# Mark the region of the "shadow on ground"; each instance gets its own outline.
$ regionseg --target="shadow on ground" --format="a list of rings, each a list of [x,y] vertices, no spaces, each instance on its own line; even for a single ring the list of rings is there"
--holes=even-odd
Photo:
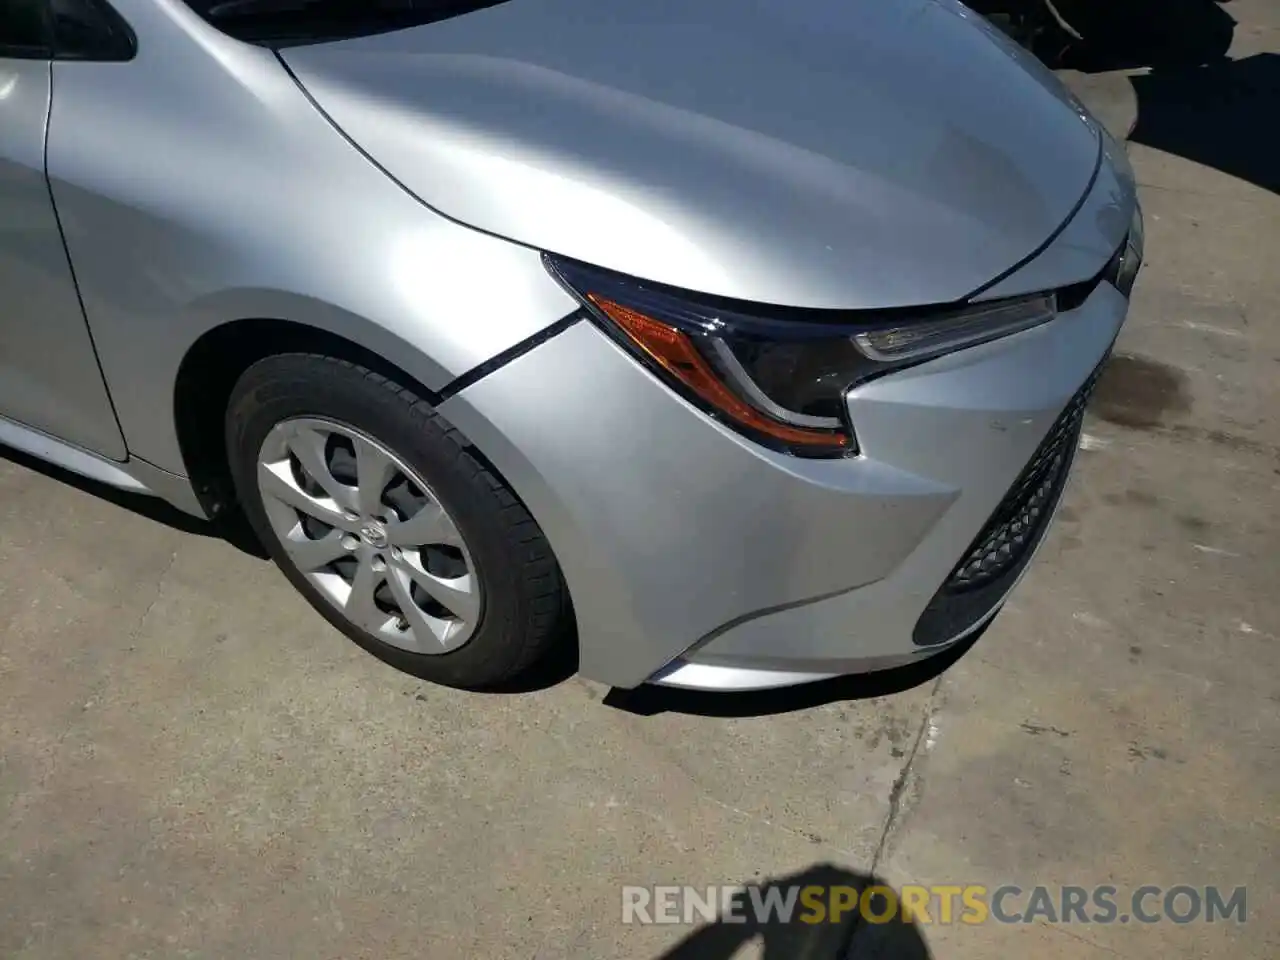
[[[233,511],[215,521],[202,520],[184,513],[160,499],[117,489],[38,459],[11,448],[0,447],[0,458],[122,508],[182,533],[222,539],[249,556],[262,560],[267,559],[267,554],[254,534],[239,514]]]
[[[899,898],[881,880],[830,865],[817,865],[798,874],[769,881],[755,890],[736,894],[730,915],[741,920],[729,920],[724,916],[700,928],[655,960],[731,960],[745,944],[758,940],[764,960],[873,960],[930,960],[931,954],[916,924],[895,919],[872,925],[858,919],[858,910],[851,910],[833,921],[829,913],[819,917],[799,899],[805,887],[822,888],[815,900],[829,906],[835,889],[851,899],[871,890],[870,905],[875,916],[889,916]],[[775,915],[759,916],[756,908],[761,904],[795,902],[797,907],[787,923]],[[883,888],[889,895],[878,893],[874,888]]]
[[[1130,141],[1207,166],[1272,192],[1280,193],[1280,139],[1270,130],[1280,112],[1280,54],[1265,53],[1238,60],[1227,59],[1237,27],[1226,0],[1056,0],[1065,17],[1080,31],[1081,40],[1050,39],[1032,46],[1050,65],[1094,74],[1116,71],[1148,71],[1128,78],[1137,101],[1136,121],[1131,130],[1112,131],[1122,135],[1128,132]],[[1011,0],[974,0],[979,8],[1009,9]],[[1041,0],[1012,0],[1015,7],[1027,7]]]
[[[1273,129],[1280,112],[1280,54],[1266,53],[1239,60],[1225,61],[1184,70],[1158,71],[1129,78],[1138,100],[1138,118],[1129,140],[1203,165],[1280,194],[1280,140]]]
[[[732,693],[710,693],[657,686],[643,686],[630,690],[614,689],[605,697],[604,704],[643,717],[670,712],[707,717],[734,718],[775,715],[811,709],[830,703],[871,699],[895,695],[934,681],[968,652],[989,628],[985,626],[966,639],[935,655],[907,666],[867,674],[844,676],[799,686],[754,692]]]
[[[1120,0],[1103,4],[1093,0],[1075,0],[1091,13],[1082,16],[1080,27],[1085,38],[1069,47],[1058,65],[1089,73],[1146,68],[1148,72],[1129,77],[1137,103],[1137,118],[1128,140],[1203,165],[1280,194],[1280,142],[1271,129],[1280,113],[1280,54],[1265,53],[1237,60],[1227,59],[1237,25],[1226,4],[1217,0]]]
[[[183,513],[161,499],[120,490],[43,461],[11,448],[0,447],[0,458],[74,488],[184,534],[221,539],[252,558],[267,561],[270,557],[239,510],[228,510],[214,520],[202,520]],[[552,653],[533,669],[512,683],[491,688],[485,692],[496,694],[523,694],[553,687],[573,676],[578,671],[577,639],[570,616],[566,621],[562,634]],[[377,650],[368,650],[372,655],[397,670],[419,679],[431,679],[424,674],[407,668],[403,661],[381,655]]]

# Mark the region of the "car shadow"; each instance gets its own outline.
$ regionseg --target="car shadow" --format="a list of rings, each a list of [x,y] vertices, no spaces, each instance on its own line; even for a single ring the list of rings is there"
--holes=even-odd
[[[744,946],[756,940],[761,950],[749,954],[768,960],[928,960],[932,955],[920,930],[914,922],[903,922],[897,915],[887,922],[871,924],[859,918],[858,910],[851,910],[833,921],[829,913],[818,919],[813,912],[806,912],[800,892],[807,888],[820,888],[816,901],[830,905],[832,889],[840,889],[849,900],[871,890],[868,900],[877,917],[887,915],[889,902],[898,903],[901,898],[882,879],[823,863],[793,875],[772,880],[759,885],[758,892],[746,891],[733,895],[730,912],[697,929],[655,960],[728,960],[739,955]],[[784,903],[791,901],[798,907],[785,921],[775,913],[761,918],[754,909],[757,904]]]
[[[122,508],[182,533],[221,539],[254,559],[267,560],[268,556],[255,535],[238,511],[230,511],[213,521],[203,520],[182,512],[159,498],[118,489],[41,460],[15,449],[0,446],[0,458]]]
[[[845,676],[782,689],[734,693],[706,692],[648,685],[628,690],[614,688],[603,700],[606,705],[634,715],[645,716],[673,713],[716,718],[741,718],[777,715],[811,709],[831,703],[880,698],[899,694],[934,681],[972,649],[989,628],[990,622],[969,637],[933,656],[906,666],[865,674]]]
[[[236,509],[227,510],[213,520],[202,520],[182,512],[159,498],[121,490],[49,463],[12,448],[0,446],[0,458],[184,534],[221,539],[253,559],[270,562],[270,557],[240,511]],[[496,694],[519,694],[535,692],[556,686],[575,675],[578,669],[577,640],[573,617],[569,614],[551,654],[513,682],[492,687],[484,692]],[[419,679],[430,679],[406,668],[402,663],[387,659],[372,651],[372,655],[400,672]]]

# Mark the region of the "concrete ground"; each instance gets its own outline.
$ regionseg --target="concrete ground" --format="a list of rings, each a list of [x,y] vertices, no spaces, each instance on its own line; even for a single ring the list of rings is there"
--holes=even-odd
[[[1280,199],[1257,163],[1226,173],[1145,145],[1133,146],[1148,222],[1149,265],[1089,423],[1076,477],[1058,524],[1020,591],[990,631],[946,673],[903,691],[859,681],[783,698],[712,700],[656,696],[604,702],[606,690],[576,678],[531,694],[480,697],[421,684],[371,659],[325,626],[269,565],[194,526],[0,458],[0,957],[10,958],[660,958],[694,928],[620,924],[622,884],[747,882],[796,875],[824,864],[889,883],[1247,886],[1246,924],[924,925],[903,933],[863,925],[854,934],[853,956],[932,957],[1280,957],[1280,419]],[[1256,111],[1256,131],[1234,155],[1255,158],[1280,111],[1280,84],[1250,75],[1189,121],[1218,124],[1201,157],[1231,167],[1223,110]],[[1114,124],[1140,106],[1165,124],[1134,137],[1165,138],[1178,105],[1149,92],[1157,80],[1091,74],[1071,78]],[[1236,0],[1235,58],[1280,51],[1280,17],[1266,0]],[[747,956],[705,928],[679,957]],[[839,957],[844,934],[821,946],[782,945],[771,956]]]

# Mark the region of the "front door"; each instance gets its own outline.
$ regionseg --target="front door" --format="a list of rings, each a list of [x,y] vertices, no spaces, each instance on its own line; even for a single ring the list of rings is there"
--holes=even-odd
[[[79,300],[45,174],[45,141],[51,94],[51,65],[43,35],[45,0],[0,0],[0,416],[109,458],[124,460],[128,453],[113,412]]]

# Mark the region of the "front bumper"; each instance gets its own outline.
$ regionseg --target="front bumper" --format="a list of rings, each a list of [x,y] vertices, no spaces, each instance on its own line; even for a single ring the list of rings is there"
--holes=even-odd
[[[1095,377],[1124,319],[1128,301],[1105,283],[1076,311],[1061,316],[1048,326],[992,345],[996,349],[969,351],[917,369],[916,374],[862,388],[850,403],[868,457],[889,459],[913,472],[945,481],[958,492],[955,501],[903,561],[879,581],[837,596],[735,625],[702,643],[665,668],[656,680],[676,686],[729,689],[762,688],[900,665],[936,653],[973,632],[992,618],[1027,568],[1061,496],[1075,450],[1083,408]],[[984,579],[979,556],[1001,552],[1009,524],[1029,521],[1025,542]]]
[[[1115,289],[1101,283],[1081,306],[1038,328],[939,359],[862,386],[848,396],[861,454],[847,460],[804,460],[765,450],[719,425],[677,397],[588,322],[580,322],[449,399],[440,410],[474,442],[511,483],[545,531],[565,574],[577,616],[582,674],[622,688],[651,682],[719,689],[758,689],[906,663],[944,648],[953,635],[916,642],[922,616],[1071,401],[1105,356],[1122,325],[1128,302]]]

